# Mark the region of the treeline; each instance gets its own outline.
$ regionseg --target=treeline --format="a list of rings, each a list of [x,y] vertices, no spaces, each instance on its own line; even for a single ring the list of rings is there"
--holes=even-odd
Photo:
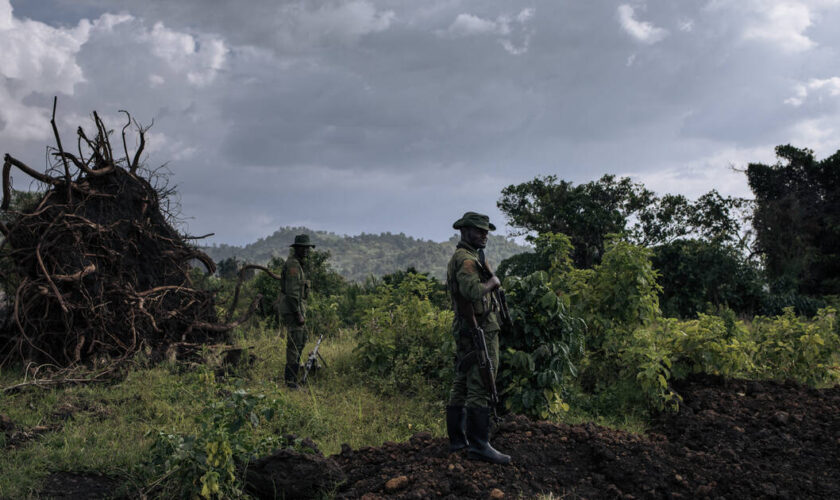
[[[309,233],[318,249],[329,252],[331,267],[349,281],[360,282],[371,276],[378,277],[411,267],[425,271],[438,278],[444,278],[447,263],[458,240],[457,235],[445,242],[436,242],[414,238],[401,233],[362,234],[354,236],[348,236],[322,231],[315,231],[302,227],[283,227],[271,235],[243,247],[222,244],[203,248],[223,269],[229,269],[232,264],[246,262],[266,265],[272,258],[285,259],[296,234]],[[488,244],[488,251],[494,260],[498,262],[515,254],[530,251],[528,247],[521,245],[500,235],[491,235]]]
[[[498,205],[520,234],[565,234],[570,238],[572,263],[579,269],[591,269],[601,262],[610,235],[651,250],[651,260],[661,286],[660,305],[666,316],[690,318],[725,306],[742,315],[779,314],[787,305],[810,317],[840,292],[840,263],[837,254],[840,243],[840,152],[819,162],[812,151],[787,145],[776,147],[777,164],[749,164],[746,173],[754,200],[722,196],[715,189],[695,200],[669,193],[660,197],[637,182],[608,175],[580,186],[549,176],[505,188]],[[538,247],[536,254],[514,256],[499,267],[511,275],[548,267]]]

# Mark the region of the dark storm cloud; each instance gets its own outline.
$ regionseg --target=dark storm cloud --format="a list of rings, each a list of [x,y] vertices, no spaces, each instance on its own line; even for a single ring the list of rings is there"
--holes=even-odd
[[[61,99],[68,126],[94,108],[102,110],[131,109],[142,122],[155,121],[149,155],[152,164],[171,160],[191,233],[217,232],[219,242],[244,243],[271,232],[277,225],[300,224],[342,232],[400,230],[423,237],[447,238],[451,216],[473,208],[501,218],[494,205],[503,186],[550,173],[581,183],[608,173],[632,174],[659,190],[677,190],[694,196],[715,187],[729,194],[747,194],[744,180],[726,169],[731,164],[772,160],[773,145],[799,141],[825,155],[835,151],[840,93],[837,22],[840,4],[831,0],[711,0],[704,2],[675,2],[668,0],[591,2],[544,0],[525,2],[448,0],[417,2],[360,0],[211,2],[207,1],[55,0],[51,2],[12,2],[16,19],[31,18],[61,32],[73,30],[82,47],[68,55],[84,74]],[[0,87],[0,100],[11,102],[21,94],[30,108],[45,113],[52,94],[50,77],[34,73],[26,78],[45,80],[26,91],[13,77]],[[38,144],[35,119],[15,144]],[[0,119],[25,115],[14,105]]]

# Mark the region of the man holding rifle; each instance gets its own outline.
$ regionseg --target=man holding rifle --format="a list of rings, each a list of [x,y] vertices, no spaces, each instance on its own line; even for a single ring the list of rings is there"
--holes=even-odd
[[[498,452],[489,443],[491,405],[498,403],[495,379],[499,356],[498,352],[500,324],[499,314],[503,308],[503,297],[500,293],[500,280],[490,270],[486,263],[483,250],[486,245],[489,231],[496,229],[487,216],[473,212],[468,212],[452,226],[461,231],[461,239],[447,268],[447,283],[453,303],[455,314],[453,330],[457,345],[456,373],[446,411],[446,420],[451,452],[467,448],[469,458],[484,460],[492,463],[505,464],[510,463],[510,456]]]

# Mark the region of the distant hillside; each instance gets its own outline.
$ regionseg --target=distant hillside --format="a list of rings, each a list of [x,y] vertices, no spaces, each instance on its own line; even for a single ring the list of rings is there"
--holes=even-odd
[[[332,266],[347,279],[358,281],[364,280],[368,275],[380,276],[412,266],[423,272],[428,272],[441,279],[445,277],[446,266],[459,239],[458,235],[443,243],[417,239],[403,234],[382,233],[377,235],[364,233],[354,236],[345,236],[323,231],[314,231],[300,227],[284,227],[267,237],[242,247],[226,245],[203,247],[204,251],[217,262],[230,257],[235,257],[248,263],[265,264],[274,256],[286,257],[296,234],[308,233],[319,250],[330,250]],[[491,234],[487,248],[488,261],[497,265],[504,259],[513,255],[532,250],[500,235]]]

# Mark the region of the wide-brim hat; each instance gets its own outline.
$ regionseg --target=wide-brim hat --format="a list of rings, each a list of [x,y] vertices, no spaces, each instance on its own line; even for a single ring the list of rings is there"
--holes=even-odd
[[[312,244],[308,234],[295,235],[294,243],[289,246],[294,247],[299,246],[304,247],[314,247],[317,245]]]
[[[473,227],[489,231],[495,230],[496,228],[489,220],[489,216],[473,212],[466,212],[462,217],[453,224],[453,229],[460,229],[464,227]]]

